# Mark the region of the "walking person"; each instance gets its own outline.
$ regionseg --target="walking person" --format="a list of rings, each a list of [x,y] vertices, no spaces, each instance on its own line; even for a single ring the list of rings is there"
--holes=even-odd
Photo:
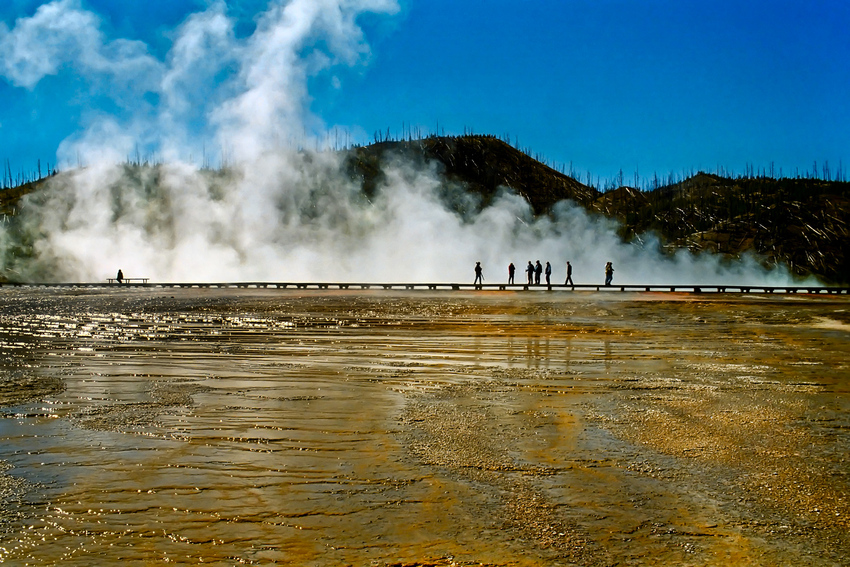
[[[475,278],[474,285],[479,286],[483,283],[483,270],[480,262],[476,262],[475,271]]]
[[[514,281],[515,267],[513,263],[510,263],[508,267],[508,284],[514,284]]]
[[[533,283],[533,279],[535,271],[535,267],[529,259],[528,265],[526,269],[527,276],[527,280],[529,285]]]
[[[565,285],[574,285],[572,278],[572,268],[571,264],[568,260],[566,263],[566,276]]]
[[[611,285],[614,270],[611,261],[608,261],[605,267],[605,286]]]
[[[546,282],[547,286],[551,287],[551,278],[552,270],[550,262],[546,262],[545,270],[545,274]]]
[[[542,263],[538,260],[537,259],[536,264],[534,269],[535,281],[535,285],[539,285],[541,281],[541,277],[543,270]]]

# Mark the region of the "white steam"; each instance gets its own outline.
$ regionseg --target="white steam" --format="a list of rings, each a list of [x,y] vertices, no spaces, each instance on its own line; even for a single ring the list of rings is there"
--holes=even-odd
[[[79,160],[87,166],[53,177],[48,188],[24,199],[19,234],[1,228],[2,272],[11,279],[43,281],[101,281],[122,269],[126,277],[147,277],[155,281],[375,281],[422,282],[472,281],[475,261],[483,262],[485,282],[505,282],[508,262],[516,264],[518,283],[528,261],[553,262],[553,283],[563,283],[565,260],[573,262],[575,283],[602,283],[604,262],[614,262],[616,283],[787,284],[791,279],[786,270],[764,271],[751,259],[724,266],[717,257],[683,254],[665,258],[653,243],[640,247],[620,243],[613,224],[563,202],[552,217],[534,219],[526,202],[507,190],[481,212],[463,219],[439,199],[440,179],[436,172],[399,163],[386,167],[384,184],[368,200],[358,183],[342,173],[339,153],[297,151],[322,137],[319,118],[309,114],[308,79],[342,65],[355,65],[368,59],[369,50],[356,19],[365,12],[392,13],[399,9],[394,0],[273,0],[249,37],[240,38],[222,0],[189,17],[174,33],[172,48],[161,62],[140,42],[105,39],[97,16],[82,9],[77,0],[59,0],[42,6],[32,17],[19,20],[11,30],[0,24],[0,71],[15,85],[34,89],[45,76],[71,70],[86,78],[94,94],[111,97],[122,113],[93,115],[82,133],[64,141],[58,152],[66,164]],[[216,172],[199,167],[206,140],[223,149],[226,168]],[[156,167],[137,167],[120,163],[139,150],[159,156],[164,162]]]
[[[95,281],[114,276],[119,266],[127,277],[148,277],[155,281],[251,281],[472,282],[475,261],[483,262],[485,282],[505,282],[509,261],[517,266],[517,282],[522,282],[527,261],[553,262],[553,283],[564,283],[564,261],[573,262],[575,283],[602,283],[604,262],[614,262],[616,283],[677,284],[787,284],[790,280],[786,271],[767,272],[748,259],[725,267],[715,255],[696,258],[685,252],[665,259],[653,244],[642,247],[620,243],[613,222],[588,215],[580,208],[564,201],[552,217],[534,218],[526,201],[506,190],[491,205],[467,220],[447,208],[438,196],[440,182],[436,173],[399,164],[386,169],[386,182],[370,200],[365,197],[359,185],[341,174],[338,154],[279,151],[223,172],[204,172],[180,162],[152,168],[110,165],[79,170],[55,177],[50,188],[28,201],[23,214],[43,235],[35,241],[35,260],[5,266],[27,280]]]
[[[146,88],[158,70],[159,63],[147,54],[147,48],[143,43],[121,39],[107,42],[99,28],[99,20],[96,15],[81,9],[77,0],[59,0],[41,6],[32,17],[19,19],[11,32],[5,24],[0,23],[0,69],[13,85],[33,88],[44,76],[57,74],[61,69],[68,67],[93,78],[106,79],[114,87],[133,87]],[[133,77],[133,84],[124,83],[121,78]]]

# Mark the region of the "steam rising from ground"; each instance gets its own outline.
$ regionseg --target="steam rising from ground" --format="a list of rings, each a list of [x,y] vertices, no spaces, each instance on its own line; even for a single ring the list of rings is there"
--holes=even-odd
[[[605,261],[614,262],[616,283],[785,283],[788,275],[773,272],[769,275],[750,260],[725,267],[714,257],[695,258],[684,252],[671,259],[663,257],[652,242],[643,247],[621,244],[612,222],[589,216],[580,208],[565,202],[558,207],[554,216],[534,219],[526,201],[508,191],[477,214],[460,216],[438,198],[439,178],[433,170],[417,170],[403,164],[388,167],[386,184],[369,200],[358,183],[341,174],[339,154],[281,151],[221,172],[205,171],[178,162],[156,167],[97,165],[53,178],[50,189],[28,201],[23,212],[33,234],[41,232],[34,244],[35,259],[6,265],[24,280],[96,281],[113,276],[120,266],[128,277],[149,277],[156,281],[365,281],[436,282],[472,280],[475,260],[483,263],[486,282],[504,281],[508,262],[516,264],[520,283],[527,260],[551,261],[556,284],[564,281],[564,260],[572,260],[575,283],[601,283]]]
[[[613,225],[563,202],[552,217],[534,219],[527,203],[507,189],[490,207],[462,216],[440,201],[437,172],[400,163],[386,166],[386,183],[369,199],[356,181],[344,175],[339,152],[301,150],[322,137],[320,120],[309,113],[308,78],[331,75],[334,68],[362,63],[370,53],[356,19],[365,12],[392,13],[399,9],[393,0],[300,0],[271,2],[250,36],[238,38],[224,2],[213,2],[207,10],[190,16],[179,28],[167,57],[160,62],[140,42],[104,39],[97,16],[82,9],[76,0],[60,0],[42,6],[31,18],[19,20],[11,31],[0,23],[0,69],[13,84],[33,89],[43,77],[70,68],[88,80],[93,96],[110,96],[121,112],[92,117],[85,130],[63,142],[58,154],[67,164],[76,159],[87,165],[52,178],[47,189],[27,198],[21,210],[21,231],[2,230],[3,271],[9,279],[44,281],[100,281],[122,269],[127,277],[148,277],[155,281],[472,281],[475,261],[483,262],[485,282],[505,281],[508,262],[516,264],[518,283],[528,260],[552,261],[555,283],[563,283],[565,260],[573,262],[575,283],[601,283],[605,261],[614,262],[616,283],[789,283],[786,270],[765,271],[750,259],[724,267],[717,258],[680,254],[671,259],[662,256],[652,240],[641,247],[620,243]],[[204,139],[216,140],[226,167],[214,172],[195,162],[205,153]],[[162,158],[162,165],[144,168],[121,163],[139,147]]]

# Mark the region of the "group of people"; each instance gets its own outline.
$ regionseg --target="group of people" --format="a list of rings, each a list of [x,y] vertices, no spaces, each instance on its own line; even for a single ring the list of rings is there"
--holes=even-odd
[[[547,261],[544,267],[538,259],[534,265],[530,260],[525,270],[527,275],[527,284],[541,284],[541,276],[545,275],[546,285],[551,285],[552,265]],[[514,281],[515,267],[513,263],[510,263],[508,268],[509,278],[508,283],[513,285]],[[572,284],[572,265],[567,261],[567,277],[565,284]]]
[[[546,262],[544,267],[538,259],[534,264],[529,260],[528,264],[525,270],[527,277],[527,283],[530,285],[541,285],[541,276],[545,276],[545,281],[546,285],[551,285],[552,268],[550,262]],[[614,270],[612,262],[608,261],[605,267],[605,285],[611,285]],[[483,284],[483,269],[479,260],[475,267],[475,276],[474,285]],[[572,268],[571,264],[568,260],[566,263],[566,277],[564,285],[574,285],[572,277]],[[510,263],[508,267],[508,284],[514,284],[516,268],[514,264]]]

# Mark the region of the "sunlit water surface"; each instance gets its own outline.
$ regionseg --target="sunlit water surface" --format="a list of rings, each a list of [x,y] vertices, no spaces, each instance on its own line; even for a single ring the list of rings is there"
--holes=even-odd
[[[509,293],[216,290],[80,290],[0,289],[0,488],[5,506],[0,521],[0,563],[21,564],[185,563],[327,565],[405,564],[583,565],[642,564],[836,565],[850,562],[848,491],[850,306],[848,298],[544,292]]]

